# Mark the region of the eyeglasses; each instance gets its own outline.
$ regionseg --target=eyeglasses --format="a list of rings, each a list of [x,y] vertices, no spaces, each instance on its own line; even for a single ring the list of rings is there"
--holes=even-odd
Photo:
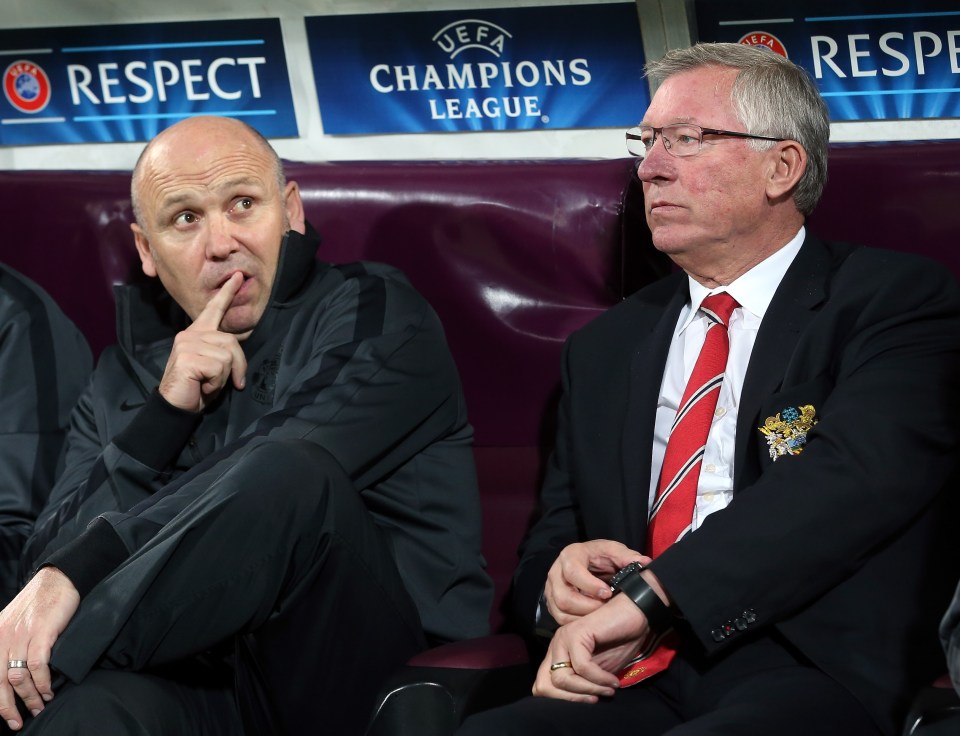
[[[697,155],[701,150],[703,135],[717,135],[741,138],[775,141],[779,142],[787,139],[775,137],[701,127],[693,124],[680,123],[663,126],[659,128],[646,125],[642,125],[629,129],[626,133],[627,148],[631,154],[643,159],[652,148],[659,136],[662,140],[665,148],[670,154],[679,157],[688,157]]]

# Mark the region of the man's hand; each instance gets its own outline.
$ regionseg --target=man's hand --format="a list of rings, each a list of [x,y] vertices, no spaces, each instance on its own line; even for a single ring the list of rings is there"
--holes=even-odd
[[[243,282],[243,275],[237,271],[227,280],[189,327],[177,335],[159,386],[159,392],[169,404],[198,414],[216,397],[231,378],[237,390],[244,387],[247,364],[244,354],[236,336],[219,330],[221,322],[233,299]]]
[[[651,633],[645,616],[627,596],[619,595],[598,609],[561,627],[552,638],[547,654],[540,667],[532,691],[534,695],[578,702],[595,703],[599,698],[613,696],[619,684],[617,674],[646,642]],[[558,663],[565,663],[562,667],[551,669]]]
[[[594,540],[589,542],[572,544],[563,549],[548,573],[544,590],[548,611],[555,621],[562,626],[596,610],[612,597],[607,581],[614,573],[629,563],[638,561],[645,565],[649,563],[651,559],[618,542],[607,540]]]
[[[0,613],[0,652],[7,654],[5,660],[0,663],[0,716],[12,730],[19,730],[23,725],[16,706],[16,696],[20,698],[31,713],[36,716],[53,697],[49,664],[52,647],[77,610],[80,600],[79,594],[69,579],[58,568],[46,567],[40,570],[14,599]],[[7,669],[6,661],[24,660],[28,667]]]

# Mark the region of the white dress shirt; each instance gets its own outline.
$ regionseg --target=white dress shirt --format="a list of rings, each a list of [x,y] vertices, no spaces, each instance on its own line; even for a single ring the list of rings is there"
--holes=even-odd
[[[669,433],[684,390],[702,346],[710,320],[698,309],[708,295],[727,291],[741,306],[732,312],[728,330],[730,347],[728,360],[702,463],[691,530],[696,530],[708,515],[727,506],[732,499],[735,437],[740,396],[750,357],[762,319],[785,273],[799,251],[805,236],[805,229],[801,228],[797,235],[782,248],[726,286],[711,291],[693,279],[689,279],[690,301],[681,310],[667,359],[657,407],[649,495],[649,508],[653,506]]]

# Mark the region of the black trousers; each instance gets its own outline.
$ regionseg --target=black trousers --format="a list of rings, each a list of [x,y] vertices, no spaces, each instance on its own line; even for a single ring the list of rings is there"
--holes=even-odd
[[[786,646],[766,636],[744,645],[713,662],[693,654],[677,656],[667,671],[592,705],[530,697],[513,704],[475,715],[459,729],[456,736],[581,736],[585,734],[628,734],[634,736],[877,736],[881,733],[856,699],[837,683],[804,662]]]
[[[189,482],[209,484],[207,490],[89,595],[55,646],[52,665],[74,679],[57,689],[55,698],[28,726],[28,734],[177,734],[362,734],[378,688],[390,673],[426,645],[418,614],[392,558],[389,540],[367,511],[359,495],[332,456],[309,442],[257,440],[243,449],[229,468],[199,474]]]

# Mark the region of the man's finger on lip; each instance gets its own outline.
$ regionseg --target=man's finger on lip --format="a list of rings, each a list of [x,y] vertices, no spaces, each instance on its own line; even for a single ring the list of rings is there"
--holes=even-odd
[[[204,327],[218,328],[232,300],[245,280],[242,272],[236,271],[228,277],[211,299],[198,317],[196,322],[201,322]]]

